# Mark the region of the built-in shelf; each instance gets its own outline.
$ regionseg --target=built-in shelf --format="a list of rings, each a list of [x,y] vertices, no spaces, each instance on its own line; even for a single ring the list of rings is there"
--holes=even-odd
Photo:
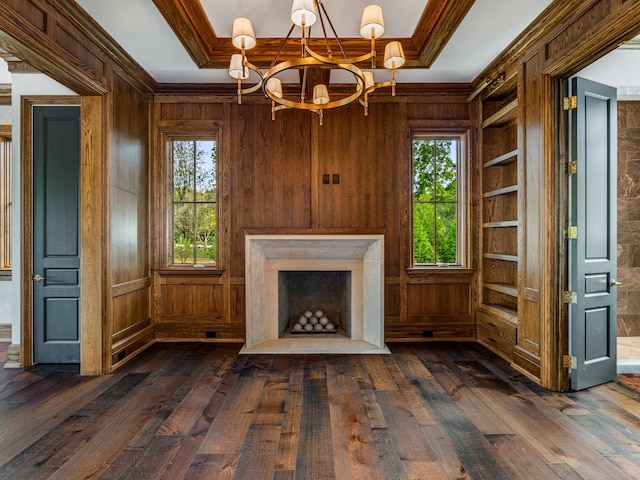
[[[517,192],[518,190],[518,185],[511,185],[509,186],[508,186],[493,190],[485,192],[483,195],[484,199],[485,198],[502,195],[509,193]]]
[[[505,261],[512,262],[518,262],[518,258],[517,255],[513,255],[494,253],[485,253],[484,252],[483,257],[489,259]]]
[[[484,313],[488,314],[505,322],[513,326],[517,326],[517,311],[514,309],[503,305],[497,304],[483,304],[482,309]]]
[[[521,224],[519,205],[521,174],[518,143],[518,125],[517,74],[513,73],[504,85],[496,83],[496,93],[486,95],[482,102],[483,117],[482,126],[482,222],[480,250],[481,259],[480,302],[477,318],[478,326],[478,339],[505,358],[512,360],[514,347],[517,343],[518,315],[518,281],[520,269],[520,240],[522,233],[518,230]]]
[[[511,220],[513,221],[508,221],[490,222],[484,223],[483,226],[485,228],[496,228],[517,227],[518,225],[518,221],[516,220]]]
[[[485,162],[483,166],[485,167],[505,165],[513,162],[517,160],[518,149],[516,149],[511,151]]]
[[[509,72],[504,73],[488,84],[484,91],[482,92],[483,96],[483,100],[498,100],[513,95],[517,88],[517,70],[514,69]]]
[[[485,120],[482,124],[482,128],[501,126],[513,121],[517,118],[517,112],[518,102],[517,98],[507,104]]]
[[[514,297],[517,297],[517,286],[513,285],[501,283],[483,283],[483,287],[494,291]]]

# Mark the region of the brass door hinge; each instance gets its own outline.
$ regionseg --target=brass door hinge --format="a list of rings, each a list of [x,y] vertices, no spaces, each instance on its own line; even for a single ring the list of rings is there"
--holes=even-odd
[[[568,226],[565,231],[565,238],[568,239],[577,239],[578,237],[578,230],[577,226]]]
[[[573,304],[577,303],[577,293],[574,291],[563,291],[562,293],[562,297],[563,303],[568,304]]]
[[[575,161],[572,161],[565,163],[565,173],[568,174],[576,174],[577,172],[577,162]]]
[[[577,357],[569,355],[564,355],[563,358],[563,366],[564,368],[577,369]]]
[[[577,108],[577,96],[573,95],[575,96],[568,97],[564,97],[563,100],[563,106],[564,110],[571,110]]]

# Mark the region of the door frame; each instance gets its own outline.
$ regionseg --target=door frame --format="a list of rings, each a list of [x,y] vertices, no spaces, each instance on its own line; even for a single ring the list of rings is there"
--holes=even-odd
[[[104,193],[106,189],[103,185],[103,143],[102,113],[103,97],[29,95],[21,97],[20,129],[22,205],[21,240],[23,252],[21,270],[21,300],[22,310],[21,352],[23,368],[33,365],[33,195],[32,106],[37,105],[81,105],[80,216],[80,250],[81,254],[80,305],[81,314],[80,337],[81,359],[80,374],[91,375],[106,373],[105,346],[103,303],[104,266],[102,261],[104,248],[103,243]]]
[[[622,38],[630,39],[640,33],[640,20],[633,29],[622,32],[612,31],[607,39],[599,44],[591,43],[591,52],[585,51],[582,55],[568,56],[563,61],[553,65],[545,73],[545,82],[554,94],[549,96],[552,100],[548,109],[547,126],[552,142],[544,147],[551,162],[551,169],[554,186],[554,195],[547,200],[556,200],[555,206],[556,220],[553,224],[555,231],[555,253],[551,252],[549,256],[553,257],[557,272],[555,284],[555,303],[558,313],[556,325],[549,328],[555,342],[555,361],[552,367],[555,372],[555,380],[549,388],[567,391],[570,387],[570,370],[565,364],[565,356],[569,354],[569,338],[571,334],[569,320],[569,305],[563,302],[563,292],[568,290],[569,275],[568,266],[568,245],[563,233],[569,217],[568,210],[570,203],[568,184],[569,179],[564,169],[565,163],[569,161],[568,129],[569,125],[568,118],[569,112],[563,110],[563,98],[568,96],[567,85],[571,78],[588,65],[609,53],[619,46]]]
[[[33,208],[33,116],[32,107],[36,105],[80,105],[80,96],[39,96],[35,95],[21,97],[21,114],[20,123],[21,137],[20,144],[22,191],[21,201],[22,205],[22,229],[21,240],[23,252],[21,269],[22,273],[22,330],[21,334],[22,360],[23,367],[33,366],[33,233],[34,229]]]

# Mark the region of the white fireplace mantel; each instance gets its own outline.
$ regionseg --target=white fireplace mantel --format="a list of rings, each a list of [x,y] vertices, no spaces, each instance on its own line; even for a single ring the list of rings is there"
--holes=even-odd
[[[390,353],[384,344],[384,235],[245,235],[246,277],[246,344],[240,353]],[[289,271],[351,271],[351,337],[336,335],[298,335],[291,337],[280,338],[278,312],[278,272]]]

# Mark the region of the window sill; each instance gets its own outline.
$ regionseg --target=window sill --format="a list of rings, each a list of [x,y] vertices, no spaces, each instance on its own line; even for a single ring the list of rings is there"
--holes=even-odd
[[[222,276],[225,271],[214,266],[200,267],[184,267],[180,267],[167,267],[169,268],[155,270],[155,272],[161,275],[201,275],[218,276]]]
[[[418,267],[407,268],[406,271],[409,276],[415,277],[437,275],[460,275],[462,276],[471,275],[475,273],[474,269],[458,266],[422,266]]]

